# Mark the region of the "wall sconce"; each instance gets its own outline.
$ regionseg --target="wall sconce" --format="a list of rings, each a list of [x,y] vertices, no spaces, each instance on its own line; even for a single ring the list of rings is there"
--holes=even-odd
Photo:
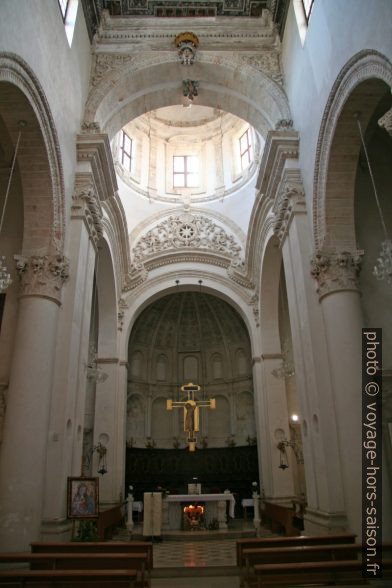
[[[107,460],[106,462],[107,449],[100,441],[97,445],[90,449],[89,453],[86,458],[84,464],[84,469],[88,470],[90,467],[93,454],[97,451],[98,457],[98,468],[97,472],[103,476],[103,475],[107,473]]]
[[[278,467],[283,470],[288,468],[288,460],[287,456],[286,447],[290,447],[292,448],[296,458],[297,464],[303,464],[304,462],[302,448],[302,446],[299,439],[296,439],[289,441],[286,439],[284,439],[278,443],[277,447],[280,452],[280,464]]]

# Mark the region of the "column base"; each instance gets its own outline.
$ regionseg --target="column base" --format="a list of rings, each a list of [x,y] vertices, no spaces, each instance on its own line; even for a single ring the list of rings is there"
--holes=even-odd
[[[344,512],[331,513],[313,509],[306,509],[304,516],[304,534],[307,535],[330,534],[348,531],[349,526],[347,518]]]
[[[43,520],[41,527],[41,541],[55,542],[68,541],[71,539],[72,531],[72,522],[66,519],[58,519],[54,520]]]

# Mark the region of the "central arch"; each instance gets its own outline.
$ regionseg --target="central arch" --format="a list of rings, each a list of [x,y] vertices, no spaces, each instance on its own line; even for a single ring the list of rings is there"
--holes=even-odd
[[[97,122],[102,130],[108,133],[110,139],[126,123],[140,115],[160,107],[178,104],[182,93],[182,81],[184,74],[175,54],[164,57],[157,56],[129,61],[125,60],[97,79],[86,105],[85,118],[86,122]],[[201,53],[197,62],[192,67],[192,77],[200,82],[197,103],[204,106],[219,108],[246,120],[264,136],[281,121],[290,119],[290,112],[286,95],[281,85],[261,70],[246,64],[238,58],[216,57],[207,53]]]

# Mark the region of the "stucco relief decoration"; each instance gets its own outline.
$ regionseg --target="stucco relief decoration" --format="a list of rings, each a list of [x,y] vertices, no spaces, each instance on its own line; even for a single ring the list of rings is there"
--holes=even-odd
[[[362,252],[351,253],[343,251],[325,252],[319,251],[311,261],[311,274],[317,281],[318,286],[317,291],[320,297],[335,291],[344,290],[358,290],[359,286],[358,281],[358,277],[360,270]]]
[[[94,121],[90,122],[88,121],[83,121],[81,125],[81,132],[84,134],[88,134],[101,133],[101,131],[99,123]]]
[[[175,39],[175,43],[180,61],[182,65],[192,65],[194,62],[199,41],[198,37],[194,33],[190,32],[184,32],[177,35]]]
[[[134,57],[129,55],[106,53],[98,53],[96,56],[92,72],[91,85],[95,88],[108,73],[112,74],[114,71],[122,69],[125,65],[129,65],[134,59]]]
[[[250,66],[255,69],[270,76],[273,80],[280,84],[284,83],[283,82],[283,78],[279,60],[279,56],[278,52],[274,51],[268,51],[258,54],[252,55],[242,56],[241,61],[243,63]]]
[[[69,261],[65,256],[61,255],[44,256],[36,255],[28,257],[17,255],[14,258],[16,262],[16,267],[21,283],[21,295],[37,296],[41,296],[55,299],[56,301],[60,301],[62,287],[69,276]]]
[[[186,79],[188,80],[183,80],[182,84],[183,96],[187,98],[189,99],[187,100],[193,101],[194,97],[198,97],[198,92],[199,82],[194,80]]]
[[[296,184],[286,183],[278,193],[272,209],[274,215],[273,232],[282,242],[286,234],[291,216],[294,211],[296,206],[299,205],[305,208],[305,195],[301,184]]]
[[[241,255],[242,248],[233,235],[229,235],[224,229],[205,216],[187,213],[176,216],[171,216],[154,227],[140,237],[133,249],[133,255],[134,263],[139,263],[157,254],[173,249],[191,248],[208,250],[230,258],[233,266],[243,266],[243,259]]]
[[[86,207],[85,214],[87,223],[89,226],[90,234],[96,243],[103,235],[103,227],[102,220],[103,216],[101,207],[93,185],[90,184],[76,187],[73,197],[74,206],[81,206],[84,201]]]

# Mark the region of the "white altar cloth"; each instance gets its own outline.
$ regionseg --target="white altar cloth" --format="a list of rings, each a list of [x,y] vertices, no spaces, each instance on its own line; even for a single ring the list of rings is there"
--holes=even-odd
[[[199,503],[208,502],[230,501],[229,510],[229,516],[234,519],[235,499],[232,493],[222,493],[220,494],[194,494],[170,495],[172,494],[167,495],[166,500],[169,502],[185,502],[189,504],[195,502]]]

